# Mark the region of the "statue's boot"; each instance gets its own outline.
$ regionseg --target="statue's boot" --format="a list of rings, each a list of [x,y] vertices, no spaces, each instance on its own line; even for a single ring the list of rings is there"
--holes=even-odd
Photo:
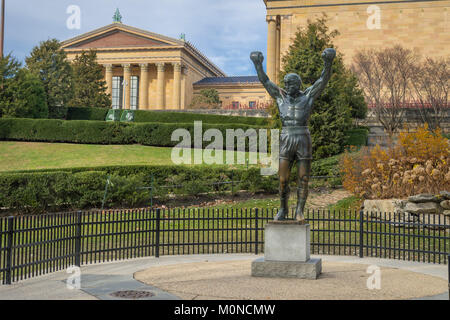
[[[297,206],[295,216],[295,220],[299,222],[305,222],[304,211],[305,206],[306,204],[307,194],[305,194],[305,189],[303,188],[298,188],[297,191]]]
[[[285,220],[289,212],[289,208],[288,204],[289,194],[290,191],[288,187],[281,191],[280,192],[280,209],[274,219],[276,221],[280,221]]]

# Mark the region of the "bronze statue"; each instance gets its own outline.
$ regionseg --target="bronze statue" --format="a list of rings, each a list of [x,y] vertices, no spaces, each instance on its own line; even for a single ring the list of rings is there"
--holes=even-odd
[[[284,79],[285,86],[284,90],[280,88],[268,78],[263,69],[262,63],[264,58],[261,52],[252,52],[250,58],[254,63],[259,79],[266,89],[272,98],[276,100],[279,110],[282,125],[282,129],[280,137],[280,149],[279,170],[280,192],[281,207],[274,220],[285,220],[287,214],[289,209],[288,205],[289,191],[289,178],[291,169],[295,161],[297,161],[298,171],[298,175],[297,196],[298,196],[295,220],[305,223],[305,219],[303,214],[308,194],[308,184],[311,170],[312,152],[312,146],[310,133],[307,126],[312,109],[313,102],[321,93],[326,86],[331,76],[331,71],[332,63],[337,53],[332,47],[324,50],[322,57],[324,61],[324,69],[320,78],[310,87],[303,92],[299,90],[301,89],[302,81],[299,75],[292,73],[287,74]]]

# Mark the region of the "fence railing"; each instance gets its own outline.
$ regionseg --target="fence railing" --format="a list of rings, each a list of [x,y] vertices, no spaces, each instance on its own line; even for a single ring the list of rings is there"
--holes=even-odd
[[[230,253],[264,253],[264,226],[277,213],[276,209],[207,209],[203,208],[187,209],[147,209],[76,212],[43,215],[0,218],[0,282],[6,284],[74,266],[133,258],[168,255]],[[409,215],[383,213],[376,215],[365,215],[361,212],[311,210],[305,214],[311,229],[311,253],[317,254],[365,256],[444,264],[448,263],[450,244],[450,226],[448,217],[430,214],[411,220]]]

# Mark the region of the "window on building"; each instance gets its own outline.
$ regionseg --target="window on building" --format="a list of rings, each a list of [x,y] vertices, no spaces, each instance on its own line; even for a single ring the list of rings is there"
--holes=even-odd
[[[239,109],[240,105],[241,104],[237,101],[233,101],[232,104],[232,108],[235,109]]]
[[[249,104],[249,108],[252,109],[256,108],[256,101],[250,101]]]
[[[112,108],[115,109],[122,109],[123,107],[123,77],[113,77],[112,90]]]
[[[131,77],[130,92],[130,109],[135,110],[139,109],[138,108],[139,100],[139,77],[137,76],[133,76]]]

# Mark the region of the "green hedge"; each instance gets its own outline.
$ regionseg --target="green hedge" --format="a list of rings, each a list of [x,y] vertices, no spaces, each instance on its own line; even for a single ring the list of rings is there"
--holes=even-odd
[[[138,190],[139,187],[150,186],[152,174],[155,188],[153,195],[165,199],[169,193],[186,195],[192,197],[200,193],[230,191],[230,185],[213,185],[212,183],[220,181],[230,181],[233,176],[233,181],[243,181],[235,185],[235,190],[276,192],[279,182],[273,177],[263,177],[257,168],[233,170],[228,167],[202,166],[195,167],[179,166],[131,166],[127,167],[108,167],[89,169],[90,168],[20,173],[0,173],[0,206],[21,213],[33,213],[69,209],[82,209],[100,207],[102,203],[107,178],[111,176],[111,181],[105,207],[135,207],[149,204],[149,190]],[[181,188],[160,188],[157,186],[173,186],[182,184]]]
[[[369,130],[369,128],[365,127],[360,127],[352,129],[351,129],[346,132],[346,139],[344,143],[345,146],[363,146],[367,145],[368,136]]]
[[[196,121],[202,121],[203,123],[216,124],[234,124],[239,123],[257,126],[268,126],[268,118],[263,118],[236,116],[213,115],[205,114],[200,114],[185,112],[156,111],[136,110],[135,112],[135,122],[147,122],[170,123],[188,123]],[[104,108],[84,107],[71,107],[67,108],[61,107],[51,107],[49,113],[51,119],[63,119],[63,114],[67,114],[66,119],[69,120],[83,120],[104,121],[109,110]]]
[[[42,119],[6,119],[0,119],[0,140],[26,141],[47,142],[80,143],[85,144],[139,144],[152,146],[169,147],[176,146],[179,142],[171,142],[171,137],[174,130],[181,128],[187,129],[190,133],[193,142],[194,134],[194,123],[131,123],[96,121],[73,121]],[[227,129],[258,129],[258,127],[241,124],[203,124],[203,131],[213,128],[217,129],[221,131],[225,140]]]
[[[136,188],[151,186],[152,176],[155,188],[154,195],[160,199],[166,199],[170,193],[192,197],[200,193],[230,191],[231,186],[227,184],[221,185],[211,185],[216,182],[241,181],[234,186],[235,190],[247,190],[251,192],[263,191],[276,194],[278,190],[278,175],[267,177],[260,175],[260,169],[254,167],[235,169],[228,166],[212,166],[208,165],[192,166],[157,166],[133,165],[131,166],[113,166],[52,169],[46,169],[0,173],[0,207],[10,208],[17,212],[28,213],[73,209],[83,209],[100,207],[103,199],[106,180],[111,175],[111,183],[105,205],[106,208],[119,207],[135,207],[149,204],[149,191]],[[313,162],[311,175],[316,176],[332,176],[339,175],[338,165],[339,161],[339,156]],[[291,182],[296,184],[296,168],[294,167],[291,176]],[[328,181],[333,185],[340,185],[340,177]],[[163,186],[181,186],[181,188],[159,188]]]
[[[202,121],[203,123],[216,124],[245,124],[254,126],[267,127],[268,125],[268,119],[266,118],[235,116],[215,115],[203,114],[198,114],[186,112],[175,112],[145,111],[139,110],[135,112],[135,122],[153,122],[176,123],[187,123],[197,121]]]

